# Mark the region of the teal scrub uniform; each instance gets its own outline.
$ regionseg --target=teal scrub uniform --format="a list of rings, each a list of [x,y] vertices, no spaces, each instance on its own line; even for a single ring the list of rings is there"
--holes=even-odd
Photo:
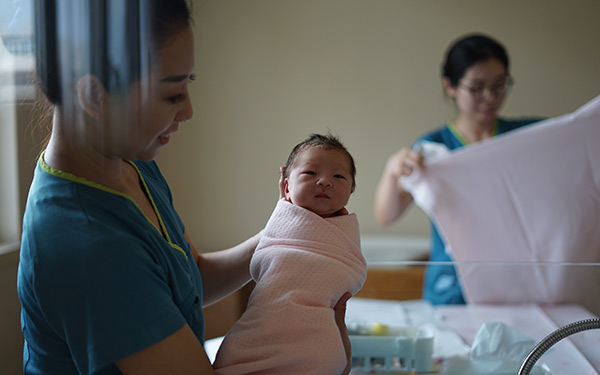
[[[162,228],[157,229],[129,196],[68,173],[53,169],[44,163],[42,156],[36,168],[28,199],[24,219],[18,279],[18,293],[22,306],[21,321],[25,341],[23,362],[25,374],[121,374],[114,363],[167,337],[187,323],[202,343],[204,335],[204,321],[202,311],[202,283],[199,271],[184,235],[184,226],[173,206],[171,193],[155,162],[140,162],[130,163],[138,170],[141,183],[155,208]]]

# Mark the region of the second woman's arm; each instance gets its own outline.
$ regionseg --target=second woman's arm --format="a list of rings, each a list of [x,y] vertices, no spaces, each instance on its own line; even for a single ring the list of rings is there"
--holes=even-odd
[[[422,168],[423,157],[419,154],[406,147],[400,150],[389,157],[376,190],[374,205],[374,212],[377,222],[381,225],[389,225],[400,217],[413,200],[412,196],[402,188],[400,181],[401,177],[410,175],[415,168]]]

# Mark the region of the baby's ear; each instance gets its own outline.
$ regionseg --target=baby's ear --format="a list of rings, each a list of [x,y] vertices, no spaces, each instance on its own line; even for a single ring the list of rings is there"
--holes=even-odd
[[[288,178],[285,178],[284,181],[284,196],[286,200],[291,201],[289,189]]]

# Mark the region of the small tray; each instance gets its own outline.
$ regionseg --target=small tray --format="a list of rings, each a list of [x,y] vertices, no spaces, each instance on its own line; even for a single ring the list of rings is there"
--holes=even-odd
[[[352,347],[352,368],[366,371],[389,372],[395,371],[424,373],[432,371],[433,363],[433,334],[432,330],[413,327],[393,327],[381,325],[375,325],[370,328],[361,327],[357,330],[350,329],[350,339]],[[352,334],[356,332],[360,334]]]

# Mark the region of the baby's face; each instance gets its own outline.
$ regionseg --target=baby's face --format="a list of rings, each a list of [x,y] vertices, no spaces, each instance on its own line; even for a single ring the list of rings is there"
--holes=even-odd
[[[310,147],[299,154],[285,181],[285,197],[294,204],[307,209],[323,217],[333,216],[338,211],[346,206],[353,190],[353,177],[351,173],[350,160],[343,152],[336,150],[330,150],[319,147]]]

